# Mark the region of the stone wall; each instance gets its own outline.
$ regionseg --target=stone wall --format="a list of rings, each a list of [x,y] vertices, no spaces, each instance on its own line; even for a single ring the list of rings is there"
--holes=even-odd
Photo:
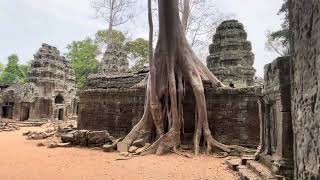
[[[295,179],[320,179],[320,85],[320,32],[320,5],[319,0],[291,0],[290,11],[290,18],[293,42],[292,46],[293,50],[293,66],[292,68],[293,76],[292,80],[294,85],[292,91],[293,98],[292,103],[293,110],[292,112],[294,135],[294,143],[295,153],[294,157],[295,167]]]
[[[258,109],[257,102],[258,98],[255,88],[232,89],[214,89],[206,86],[205,94],[206,93],[208,117],[210,128],[215,138],[224,143],[229,144],[235,144],[249,146],[257,146],[259,139],[259,128]],[[79,107],[78,126],[80,129],[99,130],[107,130],[114,135],[126,135],[141,118],[144,110],[144,102],[145,94],[144,89],[129,89],[123,90],[113,89],[96,89],[94,90],[87,90],[79,92],[80,102]],[[185,132],[185,139],[192,138],[192,134],[194,130],[194,100],[193,95],[187,92],[187,96],[184,102]]]
[[[291,83],[290,79],[291,77],[290,66],[291,64],[290,57],[281,57],[270,63],[265,66],[263,96],[260,102],[261,107],[261,121],[260,125],[262,130],[259,156],[259,160],[268,166],[275,174],[290,178],[292,178],[293,172],[293,138],[291,112]]]

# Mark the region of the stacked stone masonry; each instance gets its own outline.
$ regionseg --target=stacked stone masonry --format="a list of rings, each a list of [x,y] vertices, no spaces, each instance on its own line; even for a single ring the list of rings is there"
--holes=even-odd
[[[318,0],[291,0],[290,9],[290,17],[293,43],[292,46],[293,51],[292,76],[293,87],[292,88],[292,112],[294,139],[294,171],[295,179],[320,179],[320,90],[319,86],[320,82],[320,32],[320,4]]]
[[[210,128],[215,138],[226,144],[236,144],[251,147],[257,146],[259,139],[259,122],[258,115],[259,113],[257,103],[258,96],[255,88],[231,89],[216,89],[206,86],[206,93],[208,117]],[[88,89],[79,93],[80,101],[79,108],[78,125],[79,129],[100,130],[106,130],[115,136],[126,135],[139,120],[142,116],[144,111],[145,89]],[[195,104],[193,95],[188,92],[184,102],[185,132],[185,136],[183,137],[186,141],[190,142],[192,138],[194,129]]]
[[[116,43],[112,43],[108,45],[108,47],[105,52],[102,60],[102,64],[99,67],[99,74],[125,73],[128,71],[129,63],[127,59],[127,53],[124,49],[123,45],[121,44]]]
[[[291,178],[293,177],[293,138],[291,112],[291,73],[290,69],[291,65],[290,57],[280,57],[271,63],[266,65],[265,70],[263,96],[260,102],[260,128],[262,129],[260,138],[259,161],[268,166],[275,174],[286,177]]]
[[[252,67],[254,62],[254,55],[252,52],[252,47],[251,42],[247,41],[247,34],[242,24],[236,20],[229,20],[221,23],[217,29],[216,33],[213,37],[213,43],[210,45],[209,50],[210,55],[207,58],[207,66],[220,80],[226,84],[231,84],[237,87],[249,86],[253,86],[254,84],[255,69]]]
[[[104,60],[98,73],[90,75],[86,89],[78,92],[80,100],[79,106],[78,129],[97,130],[106,130],[115,136],[125,136],[141,118],[144,112],[145,90],[145,80],[148,70],[142,70],[138,72],[129,72],[127,62],[124,62],[120,52],[115,53],[111,47],[111,50],[107,50],[104,56]],[[234,32],[231,37],[231,41],[224,41],[227,36],[220,36],[224,43],[233,41],[237,42],[236,57],[231,65],[226,61],[221,61],[221,68],[234,69],[250,69],[250,71],[245,71],[237,77],[242,88],[227,88],[215,89],[205,82],[205,89],[208,115],[210,127],[215,138],[224,143],[229,144],[235,144],[253,147],[257,147],[259,140],[259,121],[258,100],[260,96],[259,87],[249,87],[246,85],[253,85],[254,69],[251,67],[253,63],[253,55],[251,52],[251,43],[246,41],[246,34],[241,24],[236,21],[229,21],[222,24],[217,32],[217,38],[221,32]],[[195,101],[192,93],[187,89],[184,101],[184,105],[185,133],[182,138],[183,143],[188,143],[192,142],[194,129],[195,109]],[[236,51],[226,51],[228,44],[223,50],[221,57],[229,55]],[[119,65],[114,62],[115,58],[120,58]],[[208,58],[209,65],[215,63]],[[214,50],[211,57],[218,55]],[[210,50],[216,47],[211,46]],[[109,57],[113,57],[111,62]],[[249,73],[250,75],[244,74]]]
[[[34,56],[34,58],[31,63],[31,69],[28,76],[28,82],[25,84],[20,85],[20,84],[13,85],[1,91],[1,117],[5,118],[21,120],[21,121],[30,120],[39,120],[43,119],[58,120],[62,120],[69,119],[76,115],[77,105],[78,101],[76,97],[76,93],[74,71],[65,57],[61,56],[59,50],[55,47],[43,43],[42,46]]]

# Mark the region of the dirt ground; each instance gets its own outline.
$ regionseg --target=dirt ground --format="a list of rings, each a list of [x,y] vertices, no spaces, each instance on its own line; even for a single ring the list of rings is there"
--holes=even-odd
[[[216,158],[203,155],[192,158],[188,158],[172,154],[161,156],[149,155],[122,161],[115,161],[120,156],[116,153],[106,153],[99,150],[80,148],[59,148],[51,149],[44,147],[37,147],[36,144],[41,141],[26,140],[21,133],[34,128],[21,128],[21,130],[12,132],[0,132],[0,180],[137,180],[174,180],[227,180],[240,179],[237,175],[226,167],[223,158]]]

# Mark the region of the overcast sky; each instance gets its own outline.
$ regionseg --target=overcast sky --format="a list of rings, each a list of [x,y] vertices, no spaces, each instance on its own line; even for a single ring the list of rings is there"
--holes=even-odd
[[[33,54],[37,51],[43,42],[57,47],[60,51],[65,52],[67,44],[75,40],[81,40],[88,36],[93,37],[96,31],[106,27],[102,21],[94,18],[94,11],[90,8],[90,4],[89,0],[0,0],[0,63],[6,63],[7,56],[13,53],[18,54],[20,61],[25,63],[33,58]],[[263,66],[267,63],[271,62],[276,56],[276,55],[265,50],[266,33],[268,29],[275,30],[279,28],[281,23],[281,17],[276,15],[278,10],[281,6],[282,0],[216,0],[217,5],[221,11],[227,14],[233,14],[239,21],[243,23],[248,33],[248,38],[252,43],[255,56],[255,66],[258,76],[263,76]],[[148,28],[147,21],[145,13],[141,13],[137,18],[136,22],[132,22],[120,28],[126,30],[133,38],[138,37],[142,37],[147,38]]]

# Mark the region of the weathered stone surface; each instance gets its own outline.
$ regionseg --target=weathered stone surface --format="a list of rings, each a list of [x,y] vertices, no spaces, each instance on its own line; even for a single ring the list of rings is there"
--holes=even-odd
[[[291,0],[290,11],[290,17],[293,42],[292,46],[293,52],[293,58],[292,73],[293,71],[292,81],[294,85],[292,91],[292,105],[293,109],[292,111],[295,153],[295,166],[295,179],[320,179],[320,107],[320,90],[319,86],[320,82],[320,18],[320,4],[318,0]]]
[[[229,158],[231,159],[227,159],[225,162],[228,166],[229,168],[235,171],[237,170],[237,166],[241,165],[241,159],[239,158]]]
[[[132,153],[133,153],[140,147],[132,146],[129,148],[129,152]]]
[[[272,167],[273,173],[290,178],[293,178],[293,138],[291,112],[291,85],[290,81],[291,73],[290,69],[291,65],[291,61],[290,57],[281,57],[270,63],[265,66],[265,80],[262,99],[260,100],[261,118],[261,129],[263,130],[261,134],[261,144],[259,152],[259,158],[264,164],[268,164],[268,166]]]
[[[51,142],[47,147],[48,148],[57,148],[58,146],[59,145],[55,142]]]
[[[139,140],[135,140],[132,144],[132,146],[139,147],[143,147],[145,144],[145,140],[143,139],[137,139]]]
[[[71,142],[66,142],[68,143],[57,143],[57,147],[70,147],[71,146]]]
[[[114,146],[111,144],[106,144],[102,146],[103,151],[106,152],[110,152],[114,151]]]
[[[38,148],[39,147],[41,147],[45,146],[45,144],[41,142],[37,143]]]
[[[112,138],[107,131],[91,131],[87,132],[88,145],[93,145],[98,146],[109,142],[110,143],[112,142]]]
[[[88,146],[87,138],[87,134],[88,130],[79,130],[74,134],[75,138],[74,144],[84,146]]]
[[[63,143],[72,142],[72,144],[75,140],[75,137],[73,133],[66,133],[68,134],[63,134],[61,135],[61,139]]]
[[[216,33],[213,37],[213,43],[210,45],[209,50],[210,54],[207,59],[207,66],[218,78],[220,80],[227,85],[232,84],[236,87],[249,86],[255,85],[254,84],[255,69],[252,67],[254,62],[254,55],[251,50],[252,50],[251,42],[247,41],[247,35],[242,24],[236,20],[229,20],[221,23],[217,29]]]
[[[77,100],[76,95],[74,71],[71,67],[68,60],[62,56],[57,48],[44,43],[35,55],[33,60],[31,62],[31,68],[28,77],[28,82],[24,84],[15,84],[0,90],[0,115],[6,118],[20,120],[20,121],[45,119],[56,120],[61,120],[70,119],[74,116],[76,116],[76,112]]]
[[[151,144],[150,143],[146,143],[143,147],[139,148],[135,151],[136,154],[140,154],[141,153],[145,150],[151,146]]]
[[[229,144],[234,144],[248,146],[257,146],[259,141],[259,114],[257,101],[259,97],[257,89],[252,87],[236,89],[219,89],[212,88],[207,84],[205,84],[205,91],[208,115],[208,119],[210,127],[215,138],[224,143]],[[79,94],[81,100],[79,105],[78,128],[92,130],[106,130],[115,137],[127,135],[135,124],[139,121],[143,114],[144,108],[145,93],[144,89],[89,89],[91,90],[80,91]],[[192,141],[192,135],[194,131],[194,126],[195,102],[192,93],[187,90],[184,102],[185,128],[185,139],[181,139],[185,142]]]
[[[118,144],[117,142],[117,151],[120,152],[128,152],[129,149],[127,148],[129,148],[127,144],[123,142],[119,142]]]
[[[63,143],[71,143],[75,145],[85,146],[94,147],[100,147],[105,144],[107,143],[111,144],[113,141],[113,137],[106,131],[98,131],[80,130],[74,130],[67,133],[65,134],[61,134],[61,139]]]
[[[102,61],[103,62],[100,66],[99,69],[99,73],[102,74],[119,73],[123,73],[128,71],[129,63],[127,57],[127,53],[125,50],[125,49],[122,44],[114,43],[109,43],[107,48],[104,54]]]

